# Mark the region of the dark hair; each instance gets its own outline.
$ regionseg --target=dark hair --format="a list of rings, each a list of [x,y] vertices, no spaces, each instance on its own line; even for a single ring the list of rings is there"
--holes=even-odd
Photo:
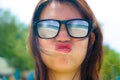
[[[100,80],[99,77],[99,73],[101,68],[102,62],[102,57],[103,59],[102,53],[103,55],[102,50],[102,42],[103,38],[101,30],[99,25],[93,13],[86,2],[84,1],[86,0],[46,0],[48,1],[44,0],[41,0],[38,4],[33,15],[33,17],[31,25],[29,32],[29,36],[28,40],[29,44],[29,47],[33,56],[35,60],[35,76],[36,80],[48,80],[47,77],[48,79],[47,73],[47,69],[45,65],[41,59],[40,52],[38,48],[37,49],[38,42],[38,38],[39,37],[35,36],[34,26],[33,22],[37,20],[39,20],[42,10],[49,4],[53,1],[56,1],[62,3],[66,2],[70,3],[76,7],[82,14],[85,19],[89,19],[93,21],[93,23],[92,27],[96,27],[95,28],[92,33],[94,33],[95,37],[95,40],[93,44],[92,43],[92,36],[90,35],[87,52],[87,54],[82,64],[81,65],[81,73],[80,77],[81,75],[81,80]]]

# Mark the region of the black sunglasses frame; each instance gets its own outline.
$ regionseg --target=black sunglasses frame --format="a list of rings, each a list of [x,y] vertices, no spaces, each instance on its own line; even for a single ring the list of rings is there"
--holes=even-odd
[[[74,19],[66,20],[62,20],[48,19],[43,19],[45,20],[40,20],[33,22],[33,27],[35,35],[39,37],[39,38],[46,39],[50,39],[54,38],[59,34],[60,30],[61,26],[60,28],[61,24],[64,24],[67,32],[70,37],[75,38],[84,38],[88,37],[93,30],[92,24],[92,20],[84,19]],[[49,20],[55,21],[59,23],[59,28],[57,33],[54,37],[44,38],[40,36],[38,32],[37,25],[39,22],[46,21],[51,21]],[[79,20],[88,22],[89,27],[88,28],[88,32],[86,36],[80,37],[75,37],[70,34],[68,28],[67,24],[69,21],[73,21],[74,20]]]

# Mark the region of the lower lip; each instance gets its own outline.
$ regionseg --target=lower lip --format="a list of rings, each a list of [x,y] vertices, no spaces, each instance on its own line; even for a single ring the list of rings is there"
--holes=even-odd
[[[64,53],[68,53],[72,50],[68,48],[61,48],[56,50]]]

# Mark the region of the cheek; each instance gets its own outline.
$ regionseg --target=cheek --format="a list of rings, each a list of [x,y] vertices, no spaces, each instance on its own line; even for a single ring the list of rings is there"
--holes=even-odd
[[[39,46],[43,48],[48,48],[46,49],[52,48],[54,44],[52,40],[39,39]]]
[[[76,39],[73,41],[74,47],[72,48],[78,51],[79,49],[80,53],[82,50],[83,52],[87,50],[88,46],[88,44],[89,38],[85,38],[87,39],[80,40]]]
[[[88,37],[87,39],[80,41],[79,41],[75,43],[74,42],[73,52],[74,56],[76,59],[77,62],[78,60],[81,64],[85,58],[86,54],[87,54],[88,42]]]

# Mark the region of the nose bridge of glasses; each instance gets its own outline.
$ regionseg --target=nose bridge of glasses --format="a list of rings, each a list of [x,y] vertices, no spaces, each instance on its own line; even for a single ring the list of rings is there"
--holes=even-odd
[[[65,20],[61,20],[59,21],[60,25],[60,28],[59,35],[63,34],[61,35],[65,34],[63,35],[66,36],[64,35],[69,36],[67,29],[66,24],[67,21]]]
[[[61,20],[60,23],[60,31],[61,31],[65,30],[67,33],[66,24],[66,20]]]
[[[62,24],[66,24],[66,20],[60,20],[61,25]]]

